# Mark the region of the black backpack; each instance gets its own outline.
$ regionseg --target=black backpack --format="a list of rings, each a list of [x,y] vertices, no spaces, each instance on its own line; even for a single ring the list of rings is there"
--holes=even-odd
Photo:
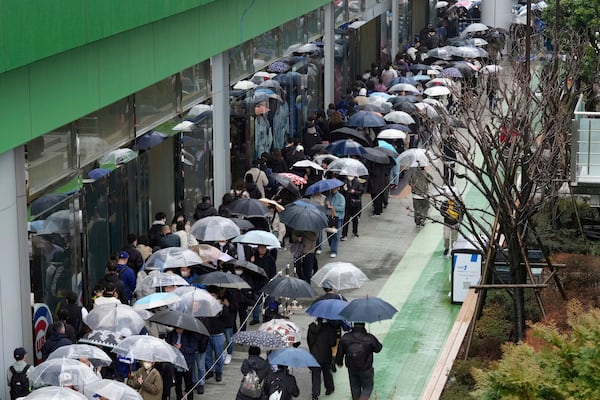
[[[365,344],[359,341],[353,341],[349,343],[345,352],[345,357],[346,367],[350,369],[364,370],[369,367],[368,362],[368,357],[369,355]]]
[[[30,366],[31,365],[27,365],[21,372],[17,372],[14,368],[15,367],[11,365],[10,370],[12,374],[9,385],[10,389],[10,395],[13,400],[20,397],[25,397],[30,393],[30,389],[29,380],[27,376],[27,372]]]

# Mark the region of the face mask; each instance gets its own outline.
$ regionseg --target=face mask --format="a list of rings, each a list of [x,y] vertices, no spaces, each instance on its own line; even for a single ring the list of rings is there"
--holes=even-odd
[[[243,270],[239,269],[235,269],[235,271],[234,271],[236,275],[241,275],[243,272]]]
[[[150,362],[143,362],[142,364],[145,369],[148,370],[152,367],[152,363]]]
[[[218,242],[220,246],[225,246],[227,242],[225,241],[220,241]]]
[[[190,272],[191,271],[186,271],[182,270],[181,272],[181,276],[185,278],[189,277],[191,275]]]

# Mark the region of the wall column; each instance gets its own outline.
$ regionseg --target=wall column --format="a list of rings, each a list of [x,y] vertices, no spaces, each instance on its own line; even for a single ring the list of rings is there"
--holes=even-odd
[[[13,350],[17,347],[24,346],[28,352],[27,360],[32,364],[34,357],[32,331],[32,324],[29,263],[27,229],[27,204],[26,200],[24,148],[21,146],[0,154],[0,188],[0,219],[4,225],[0,236],[0,254],[2,254],[2,272],[0,276],[0,341],[2,348],[0,362],[0,371],[6,371],[13,362]],[[5,383],[0,393],[4,393],[3,398],[10,398]]]
[[[334,4],[331,2],[324,6],[324,56],[324,85],[323,108],[326,112],[330,103],[334,103],[334,68],[335,62],[334,57],[335,37],[334,33],[335,25]]]
[[[223,195],[231,189],[230,145],[230,124],[229,81],[229,61],[228,52],[224,52],[211,58],[213,101],[213,174],[214,204],[216,209],[221,203]]]
[[[489,26],[500,28],[508,30],[512,21],[512,12],[511,14],[512,4],[511,0],[494,0],[492,1],[488,0],[482,2],[480,7],[481,9],[481,22]]]
[[[400,4],[399,0],[391,0],[391,38],[390,59],[392,63],[393,63],[399,48],[399,8]]]

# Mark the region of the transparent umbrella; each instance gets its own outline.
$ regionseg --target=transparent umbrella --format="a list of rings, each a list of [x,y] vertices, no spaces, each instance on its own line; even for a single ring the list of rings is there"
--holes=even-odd
[[[106,154],[98,160],[99,168],[115,169],[118,165],[126,163],[138,157],[138,153],[128,148],[114,150]]]
[[[335,172],[340,175],[351,176],[361,176],[368,175],[368,170],[364,164],[358,160],[350,158],[339,158],[339,159],[332,161],[328,167],[328,171]]]
[[[189,266],[201,264],[204,262],[197,253],[188,249],[180,247],[169,247],[167,248],[158,250],[151,255],[146,261],[144,267],[144,271],[156,270],[163,271],[166,269],[175,269],[184,266]]]
[[[100,348],[87,344],[72,344],[70,345],[62,346],[55,350],[48,356],[48,360],[65,358],[77,360],[81,358],[87,358],[94,366],[109,366],[112,362],[111,358]]]
[[[198,247],[198,253],[201,259],[202,259],[207,263],[211,263],[216,264],[220,261],[227,262],[234,258],[221,251],[217,248],[208,244],[200,244]]]
[[[201,219],[193,224],[191,228],[190,233],[200,241],[216,241],[227,240],[237,236],[240,234],[240,228],[232,221],[230,219],[218,216],[210,216]]]
[[[177,302],[180,298],[176,294],[167,292],[159,292],[150,294],[139,299],[134,303],[133,307],[139,315],[139,310],[147,310],[164,306]]]
[[[232,240],[233,243],[241,243],[258,245],[262,245],[274,248],[280,248],[280,244],[278,238],[274,235],[272,233],[260,230],[254,230],[246,233],[237,237]]]
[[[103,379],[92,383],[84,387],[84,392],[88,399],[92,400],[96,400],[100,397],[110,400],[143,400],[142,396],[134,389],[122,382],[110,379]]]
[[[357,267],[354,264],[346,262],[333,262],[325,265],[316,272],[310,280],[320,287],[329,288],[339,290],[360,288],[370,279]]]
[[[151,271],[148,275],[140,279],[138,279],[135,291],[138,296],[142,297],[152,293],[155,293],[157,288],[165,288],[175,286],[189,286],[189,283],[179,275],[169,272]]]
[[[87,398],[82,394],[72,389],[67,387],[55,386],[47,386],[35,390],[25,397],[21,398],[23,400],[86,400]]]
[[[123,357],[132,359],[155,362],[166,362],[174,364],[177,367],[187,370],[187,364],[181,352],[173,346],[161,339],[152,336],[144,335],[132,335],[124,340],[112,349],[113,352]]]
[[[144,321],[132,307],[124,304],[107,304],[94,307],[85,318],[85,324],[94,330],[104,330],[114,332],[122,336],[127,336],[127,333],[137,333],[141,331],[145,325]]]
[[[179,287],[173,292],[180,297],[179,301],[170,305],[170,309],[190,314],[195,317],[210,317],[215,316],[222,311],[222,305],[210,294],[205,290],[191,286]]]
[[[95,374],[90,367],[80,361],[66,358],[47,360],[34,368],[29,374],[29,380],[31,385],[35,388],[45,386],[75,386],[82,387],[99,379]]]

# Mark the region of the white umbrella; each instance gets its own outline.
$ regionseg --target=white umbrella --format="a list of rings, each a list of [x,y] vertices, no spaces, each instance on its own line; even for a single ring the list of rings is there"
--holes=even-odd
[[[234,84],[233,89],[240,90],[248,90],[253,89],[258,86],[257,84],[249,80],[240,80]]]
[[[320,287],[329,288],[338,290],[353,289],[362,287],[369,279],[361,270],[352,263],[344,262],[333,262],[325,265],[316,272],[311,279],[311,281]]]
[[[138,333],[144,328],[145,324],[143,319],[135,311],[131,306],[123,304],[106,304],[95,307],[89,312],[84,321],[87,326],[94,330],[104,330],[114,332],[122,336],[127,336],[127,333]]]
[[[123,340],[111,351],[125,358],[154,362],[166,362],[171,363],[178,367],[188,370],[187,364],[181,352],[173,346],[169,344],[165,341],[156,337],[145,335],[133,335]]]
[[[442,109],[445,110],[446,108],[443,103],[440,102],[440,101],[430,97],[429,98],[423,99],[423,103],[425,103]]]
[[[35,367],[29,374],[29,380],[32,387],[51,386],[68,386],[72,385],[81,387],[98,380],[100,380],[89,366],[77,360],[64,358],[47,360]]]
[[[350,158],[340,158],[331,162],[328,167],[328,171],[335,172],[340,175],[351,176],[361,176],[368,175],[368,170],[364,164],[358,160]]]
[[[68,387],[54,386],[47,386],[35,390],[25,397],[21,398],[23,400],[86,400],[87,398],[82,394]]]
[[[453,85],[453,81],[451,79],[447,78],[435,78],[424,84],[427,88],[441,85],[444,86],[449,86]]]
[[[210,216],[201,219],[195,222],[190,229],[190,233],[200,241],[216,241],[227,240],[237,236],[240,234],[240,228],[232,221],[230,219],[218,216]]]
[[[434,107],[429,104],[421,102],[419,103],[414,103],[415,106],[420,113],[430,119],[434,120],[438,120],[440,119],[440,115],[439,114]]]
[[[498,65],[490,64],[492,65],[487,65],[481,68],[481,72],[485,74],[501,72],[503,69],[504,68]]]
[[[392,129],[386,129],[384,130],[383,130],[378,134],[377,139],[391,139],[389,140],[395,139],[404,140],[406,137],[406,132],[400,131],[402,130]]]
[[[307,160],[300,160],[302,161],[298,161],[293,164],[293,167],[308,168],[312,168],[316,170],[321,170],[322,172],[323,168],[320,165],[313,161]]]
[[[447,6],[448,6],[448,2],[446,1],[438,1],[435,5],[435,7],[436,9],[443,8]]]
[[[188,132],[192,132],[195,127],[194,123],[190,121],[181,121],[183,122],[179,123],[172,128],[173,131]]]
[[[48,357],[48,360],[65,358],[77,360],[81,358],[87,358],[93,365],[98,366],[98,365],[107,366],[111,364],[112,362],[111,358],[100,348],[87,344],[72,344],[60,347],[52,352]]]
[[[203,263],[203,261],[196,252],[192,251],[192,250],[180,247],[170,247],[161,249],[153,253],[146,261],[144,265],[144,271],[157,270],[163,271],[166,269],[174,269],[186,266],[198,265]]]
[[[403,111],[394,111],[384,116],[384,121],[396,123],[403,124],[407,125],[415,123],[415,121],[413,117],[409,114]]]
[[[194,106],[188,111],[187,116],[193,117],[198,116],[203,113],[207,111],[211,111],[212,110],[212,106],[211,105],[203,104],[198,104]]]
[[[427,88],[424,92],[427,96],[434,97],[446,95],[450,94],[450,90],[447,87],[443,86],[434,86]]]
[[[222,311],[222,305],[209,293],[205,290],[191,286],[179,287],[173,292],[180,297],[179,301],[170,305],[169,308],[173,310],[188,313],[195,317],[210,317],[215,316]]]
[[[469,33],[480,32],[486,31],[489,30],[488,26],[482,23],[474,23],[469,25],[463,30],[462,34],[463,36]]]
[[[398,83],[389,88],[388,91],[389,93],[402,92],[407,92],[411,93],[418,94],[420,93],[418,89],[414,86],[406,83]]]
[[[134,389],[122,382],[110,379],[103,379],[85,386],[84,388],[84,392],[88,399],[93,400],[97,400],[99,396],[100,396],[109,400],[143,400],[142,396]]]

